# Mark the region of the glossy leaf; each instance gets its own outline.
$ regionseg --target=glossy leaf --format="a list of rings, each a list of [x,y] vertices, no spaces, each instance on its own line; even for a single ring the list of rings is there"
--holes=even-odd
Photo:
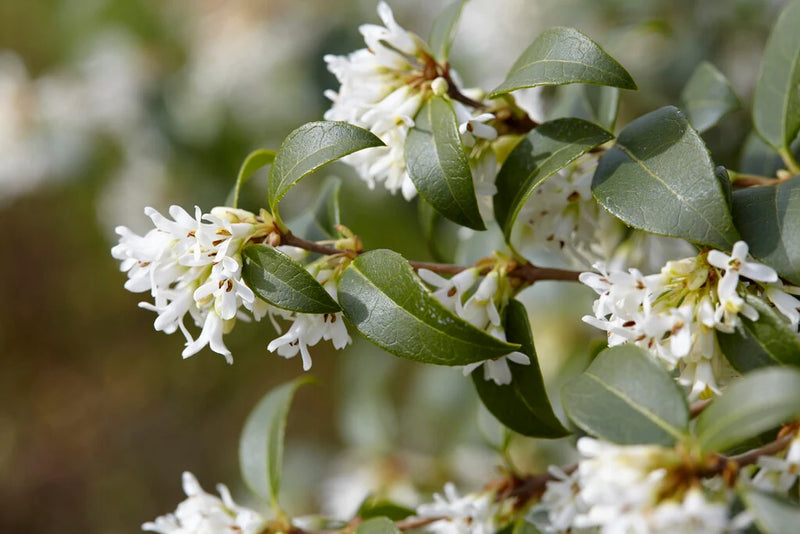
[[[246,158],[239,171],[235,185],[230,198],[228,204],[234,208],[238,207],[240,192],[242,185],[247,182],[256,171],[273,162],[276,152],[271,150],[263,149],[259,149],[250,153]]]
[[[454,40],[459,20],[465,4],[467,0],[456,0],[445,8],[434,21],[429,37],[428,42],[430,50],[433,56],[438,62],[443,63],[448,59],[451,46]]]
[[[557,85],[573,83],[584,83],[617,87],[625,89],[638,89],[629,73],[614,59],[589,37],[574,28],[556,27],[543,31],[514,63],[505,81],[490,94],[491,98],[519,89],[543,85]]]
[[[375,517],[362,522],[356,529],[356,534],[401,534],[401,532],[392,520],[386,517]]]
[[[737,227],[741,230],[742,237],[749,245],[751,255],[774,268],[781,276],[796,284],[800,284],[800,217],[800,175],[777,185],[746,188],[733,193],[733,214]]]
[[[743,173],[765,176],[775,176],[777,171],[784,168],[783,162],[779,154],[771,147],[764,142],[755,132],[751,132],[745,140],[740,158],[738,170]]]
[[[340,280],[338,288],[339,301],[347,317],[362,335],[383,349],[397,356],[425,363],[445,365],[461,365],[500,356],[518,349],[520,345],[503,342],[455,316],[425,289],[404,258],[397,253],[387,250],[375,250],[359,256],[347,269]]]
[[[408,133],[405,146],[405,159],[409,176],[415,185],[420,195],[440,213],[447,218],[459,224],[478,230],[484,230],[485,226],[478,209],[472,176],[467,158],[462,145],[455,113],[450,103],[443,97],[434,96],[421,109],[415,119],[415,125]]]
[[[333,238],[338,237],[337,225],[341,224],[340,205],[339,196],[340,198],[341,180],[335,177],[331,177],[326,180],[321,191],[315,208],[313,214],[315,223],[326,233],[329,238]]]
[[[715,175],[715,169],[703,141],[677,108],[665,107],[638,118],[623,129],[615,145],[604,154],[595,173],[592,186],[594,196],[609,211],[631,226],[653,233],[682,238],[698,244],[729,250],[738,237],[723,191]]]
[[[239,442],[239,459],[242,476],[249,488],[258,496],[269,501],[276,507],[279,493],[283,458],[285,430],[289,408],[295,392],[299,387],[312,381],[310,377],[306,376],[276,387],[264,396],[250,413],[245,423]]]
[[[513,225],[522,207],[539,184],[593,148],[613,138],[613,136],[601,128],[584,120],[572,118],[564,118],[541,124],[527,135],[514,149],[504,163],[496,179],[497,193],[494,197],[495,218],[504,232],[507,240],[510,236]]]
[[[304,267],[293,260],[285,253],[271,246],[253,244],[244,248],[243,253],[246,260],[242,273],[243,279],[258,297],[279,308],[305,313],[333,313],[340,311],[340,307],[314,277]]]
[[[371,132],[344,122],[330,121],[319,121],[305,124],[289,134],[283,142],[273,162],[269,177],[268,194],[270,210],[275,214],[278,202],[296,183],[315,170],[344,156],[363,149],[385,145]]]
[[[697,420],[696,433],[701,448],[706,452],[717,452],[724,451],[751,438],[800,416],[800,370],[784,366],[766,368],[752,372],[730,385],[722,396],[718,398],[700,414]]]
[[[708,62],[702,62],[695,70],[681,93],[681,102],[690,122],[698,132],[703,132],[714,126],[726,115],[740,108],[741,104],[726,78],[718,69]]]
[[[375,496],[371,495],[362,502],[356,515],[363,519],[368,519],[376,517],[383,517],[393,521],[399,521],[415,514],[415,510],[388,501],[377,499]]]
[[[800,66],[800,1],[794,0],[789,2],[779,17],[768,39],[754,93],[753,118],[755,128],[768,144],[777,150],[787,150],[800,129]]]
[[[658,444],[669,446],[685,436],[688,429],[689,411],[683,392],[676,384],[671,375],[642,349],[633,345],[620,345],[601,352],[585,372],[566,384],[562,390],[562,401],[567,414],[576,425],[591,435],[618,444]]]
[[[521,351],[531,359],[530,365],[522,365],[507,361],[512,375],[512,383],[504,385],[498,385],[492,381],[484,379],[484,370],[480,367],[472,372],[473,381],[483,404],[499,421],[515,432],[528,436],[542,438],[558,438],[569,434],[554,414],[546,392],[534,345],[528,316],[524,306],[518,300],[511,300],[506,308],[504,324],[507,340],[521,344]]]
[[[740,315],[743,325],[742,329],[736,329],[732,334],[717,333],[720,347],[728,360],[738,372],[745,373],[760,367],[772,365],[791,365],[800,366],[800,339],[781,313],[761,299],[753,296],[746,296],[744,300],[759,312],[759,320],[752,321]]]
[[[751,514],[760,531],[764,534],[785,534],[797,531],[800,520],[800,506],[796,503],[783,496],[765,493],[752,488],[746,488],[740,494],[746,506],[747,511]]]

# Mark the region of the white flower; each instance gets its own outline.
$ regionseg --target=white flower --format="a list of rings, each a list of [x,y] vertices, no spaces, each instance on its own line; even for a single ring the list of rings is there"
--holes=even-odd
[[[648,519],[648,532],[655,534],[671,534],[675,533],[692,534],[727,534],[741,530],[749,524],[748,520],[743,521],[737,517],[732,520],[728,517],[728,504],[720,501],[713,502],[708,500],[701,489],[695,487],[688,491],[681,502],[671,501],[664,501],[654,509]]]
[[[574,471],[569,475],[560,468],[555,466],[549,466],[548,471],[553,478],[547,482],[545,491],[539,503],[532,508],[527,519],[539,528],[547,532],[559,532],[568,531],[572,526],[575,518],[578,514],[587,512],[587,508],[580,495],[580,487],[578,483],[578,470]]]
[[[449,279],[444,278],[434,272],[427,269],[421,268],[417,272],[421,279],[438,289],[431,294],[450,310],[455,312],[460,315],[463,311],[463,299],[464,293],[474,285],[477,280],[479,270],[475,268],[466,269],[454,275]]]
[[[444,495],[434,494],[434,503],[420,505],[417,509],[417,515],[421,517],[438,518],[443,518],[425,527],[426,530],[440,534],[492,534],[496,531],[495,516],[497,509],[492,494],[468,494],[461,497],[451,482],[444,485]]]
[[[752,479],[752,484],[757,488],[768,491],[787,492],[795,483],[800,475],[800,436],[796,436],[783,458],[772,456],[760,456],[756,464],[761,468]]]
[[[276,352],[284,358],[292,358],[300,352],[304,371],[308,371],[312,367],[312,362],[308,347],[316,345],[322,339],[331,341],[335,349],[342,349],[352,342],[347,330],[341,312],[333,313],[315,314],[282,312],[283,318],[294,321],[287,333],[271,341],[268,346],[269,352]],[[328,269],[319,269],[314,273],[316,278],[331,296],[336,300],[336,280],[333,275],[333,271]],[[313,272],[315,266],[310,266]]]
[[[485,329],[490,326],[500,326],[501,321],[495,301],[499,286],[500,275],[495,269],[484,277],[473,294],[464,305],[462,312],[459,315],[465,320],[480,329]]]
[[[204,214],[197,207],[193,217],[180,207],[172,205],[169,209],[171,220],[152,208],[144,209],[156,227],[141,237],[125,227],[116,228],[121,240],[111,251],[113,257],[121,261],[120,269],[129,275],[125,287],[132,292],[150,292],[154,302],[143,302],[139,305],[158,314],[154,324],[156,330],[172,333],[179,329],[186,337],[186,347],[182,353],[183,357],[191,356],[207,345],[214,351],[224,356],[228,362],[232,362],[231,354],[223,342],[223,334],[231,329],[242,308],[253,311],[257,301],[252,291],[241,279],[242,256],[241,249],[251,238],[268,233],[272,228],[272,222],[261,220],[248,211],[225,207],[214,208],[209,214]],[[195,340],[183,323],[187,313],[202,331]]]
[[[508,364],[509,360],[520,365],[530,365],[530,358],[524,353],[518,351],[514,351],[497,358],[470,363],[462,367],[464,375],[470,374],[479,367],[483,366],[485,379],[493,381],[498,385],[506,385],[511,383],[512,379],[511,371]],[[506,341],[505,333],[501,326],[497,326],[491,325],[488,331],[489,334],[501,340]]]
[[[724,275],[720,280],[718,286],[718,293],[721,300],[725,301],[735,295],[740,275],[755,281],[773,283],[778,281],[777,273],[771,267],[755,262],[750,262],[746,259],[749,249],[747,244],[743,241],[739,241],[734,244],[731,256],[717,250],[711,250],[708,254],[708,263],[725,271]]]
[[[221,484],[217,487],[222,499],[204,491],[191,473],[183,472],[183,487],[188,499],[181,502],[174,513],[159,517],[153,522],[147,522],[142,525],[142,530],[166,534],[258,534],[264,532],[267,526],[266,519],[253,510],[238,505],[233,501],[228,488]]]
[[[765,293],[767,297],[781,313],[789,319],[790,325],[796,330],[800,321],[800,300],[790,294],[791,291],[797,293],[800,288],[792,286],[785,286],[779,281],[774,284],[770,284],[765,287]]]

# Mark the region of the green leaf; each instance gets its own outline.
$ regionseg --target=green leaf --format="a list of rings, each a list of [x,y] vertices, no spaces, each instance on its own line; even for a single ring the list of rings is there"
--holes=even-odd
[[[800,370],[790,367],[781,366],[762,369],[752,372],[730,385],[723,394],[701,413],[696,422],[696,432],[699,443],[704,452],[717,452],[726,450],[755,436],[800,416]]]
[[[800,129],[800,58],[800,1],[795,0],[788,3],[778,19],[767,42],[759,76],[757,80],[754,94],[753,119],[755,128],[768,144],[777,150],[788,151],[791,143]]]
[[[752,488],[745,488],[740,494],[748,510],[752,515],[762,534],[785,534],[797,531],[800,520],[800,505],[782,496],[761,492]]]
[[[729,334],[718,332],[717,336],[720,347],[728,360],[737,371],[745,373],[760,367],[772,365],[791,365],[800,366],[800,339],[781,313],[759,298],[747,294],[745,301],[758,311],[759,319],[754,322],[740,315],[744,327]]]
[[[479,212],[470,167],[461,142],[456,115],[450,103],[443,97],[433,96],[421,109],[415,119],[415,124],[408,134],[405,146],[405,159],[409,176],[415,185],[420,195],[445,217],[459,224],[478,230],[485,230],[485,225]]]
[[[685,437],[688,429],[689,411],[683,392],[668,372],[642,349],[633,345],[626,344],[607,349],[600,353],[585,372],[562,387],[562,401],[567,415],[580,428],[592,435],[617,444],[657,444],[669,446]]]
[[[592,187],[594,196],[606,209],[629,225],[648,232],[686,239],[693,242],[729,251],[739,237],[732,220],[722,188],[715,175],[714,167],[703,141],[677,108],[669,106],[640,117],[626,126],[620,134],[615,145],[603,155],[594,176]]]
[[[244,281],[258,297],[275,306],[287,310],[305,313],[333,313],[340,311],[340,307],[314,277],[304,267],[293,260],[286,253],[267,245],[252,244],[244,247],[243,254],[247,260],[244,264],[242,274]]]
[[[752,255],[772,267],[783,277],[796,284],[800,284],[800,213],[800,175],[776,185],[753,187],[735,191],[733,195],[733,214],[734,220],[744,239],[748,244]]]
[[[415,510],[388,501],[376,499],[375,495],[369,495],[362,503],[356,515],[363,519],[368,519],[376,517],[383,517],[393,521],[399,521],[415,514]]]
[[[454,259],[456,251],[461,242],[458,238],[458,231],[462,227],[442,217],[425,199],[421,198],[417,201],[418,221],[429,250],[435,261],[447,263],[455,263]]]
[[[307,376],[299,378],[275,388],[265,395],[250,413],[245,423],[239,442],[239,459],[241,472],[245,482],[254,494],[272,503],[273,507],[277,507],[282,467],[285,429],[289,407],[297,388],[314,380]]]
[[[356,534],[401,534],[401,532],[391,519],[384,517],[374,517],[363,522],[356,528]]]
[[[371,132],[344,122],[328,121],[306,123],[289,134],[283,142],[276,156],[271,168],[268,185],[268,196],[270,208],[274,216],[279,201],[294,185],[307,175],[321,167],[344,156],[366,148],[381,146],[385,144]]]
[[[445,365],[462,365],[501,356],[518,349],[520,345],[503,342],[455,316],[425,289],[404,258],[397,253],[387,250],[374,250],[359,256],[347,269],[340,280],[338,288],[339,301],[347,317],[362,335],[383,349],[397,356],[425,363]]]
[[[691,123],[697,131],[702,133],[715,125],[726,115],[740,108],[741,104],[725,76],[709,62],[702,62],[695,70],[681,93],[681,102]]]
[[[456,0],[445,8],[437,17],[434,21],[428,40],[429,47],[433,56],[438,62],[443,63],[447,61],[451,46],[454,40],[459,19],[467,0]]]
[[[572,118],[564,118],[541,124],[527,135],[514,149],[504,163],[496,179],[497,193],[494,197],[495,218],[502,228],[507,239],[509,239],[513,225],[522,207],[539,184],[593,148],[613,138],[613,136],[601,128],[584,120]]]
[[[258,170],[267,165],[271,164],[275,158],[276,152],[271,150],[263,149],[257,149],[249,154],[244,161],[239,171],[235,185],[228,199],[227,204],[235,208],[238,207],[240,192],[242,185],[247,182],[252,175]]]
[[[614,87],[593,85],[584,85],[583,88],[587,104],[591,113],[593,121],[608,131],[613,132],[616,122],[618,111],[620,90]]]
[[[751,132],[745,140],[740,158],[739,167],[740,172],[750,174],[765,176],[775,176],[778,170],[783,169],[784,165],[780,155],[776,153],[774,149],[765,143],[755,132]]]
[[[573,83],[584,83],[617,87],[625,89],[637,89],[635,82],[627,71],[588,36],[573,28],[556,27],[543,31],[514,63],[505,81],[488,96],[493,98],[518,89],[543,85],[557,85]]]
[[[326,233],[329,238],[334,238],[339,236],[336,226],[341,224],[340,205],[339,201],[341,185],[341,179],[334,177],[329,177],[325,182],[319,196],[316,207],[313,212],[314,220],[319,227]]]
[[[477,391],[484,405],[499,421],[515,432],[528,436],[540,438],[559,438],[569,434],[554,414],[546,392],[534,345],[528,317],[525,307],[518,300],[511,300],[506,309],[504,322],[507,340],[521,344],[521,351],[531,359],[530,365],[522,365],[507,361],[512,375],[512,383],[505,385],[498,385],[490,380],[486,380],[482,369],[478,368],[471,373]]]

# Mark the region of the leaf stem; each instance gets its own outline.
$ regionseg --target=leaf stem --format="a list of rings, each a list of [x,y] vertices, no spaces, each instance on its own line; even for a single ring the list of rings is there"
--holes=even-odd
[[[791,150],[787,147],[782,147],[778,152],[787,168],[792,175],[800,174],[800,166],[794,156]]]

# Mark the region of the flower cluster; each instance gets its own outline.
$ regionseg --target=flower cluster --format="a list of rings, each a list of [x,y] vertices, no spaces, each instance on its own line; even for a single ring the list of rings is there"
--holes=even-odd
[[[499,339],[506,340],[505,332],[498,309],[498,304],[504,305],[509,298],[506,278],[501,273],[502,269],[493,269],[485,275],[471,295],[464,300],[466,293],[474,287],[479,277],[480,268],[474,267],[462,271],[449,279],[444,278],[433,272],[426,269],[419,269],[418,274],[427,283],[437,289],[431,294],[447,308],[465,321]],[[468,374],[483,365],[485,379],[493,381],[499,385],[509,384],[512,378],[508,360],[521,365],[530,365],[530,358],[522,352],[514,351],[508,354],[495,359],[476,362],[463,367],[464,375]]]
[[[781,457],[771,456],[762,456],[758,458],[757,463],[759,470],[752,479],[752,485],[764,491],[786,493],[794,486],[800,476],[800,434],[798,434]]]
[[[539,504],[532,509],[528,519],[547,532],[575,532],[581,529],[596,529],[598,533],[646,532],[654,534],[682,532],[725,533],[737,532],[746,527],[750,519],[745,515],[730,517],[728,495],[723,491],[713,492],[702,485],[699,480],[690,475],[680,476],[681,456],[674,450],[651,445],[619,446],[584,437],[578,441],[578,449],[583,457],[575,471],[569,474],[557,469],[550,469],[554,480],[549,482]]]
[[[278,316],[294,322],[288,332],[270,343],[268,349],[288,359],[301,353],[305,371],[312,367],[308,348],[323,339],[330,340],[337,349],[344,348],[351,341],[340,314],[304,314],[278,309],[258,298],[242,279],[242,250],[245,245],[259,238],[264,238],[275,229],[271,216],[263,210],[258,216],[245,210],[218,206],[205,215],[196,207],[194,218],[179,206],[170,206],[171,220],[152,208],[145,208],[155,227],[142,237],[125,227],[117,227],[120,242],[112,250],[112,256],[121,261],[121,270],[128,273],[125,289],[134,292],[150,292],[154,302],[143,302],[139,305],[158,314],[154,324],[156,330],[172,333],[180,329],[187,340],[182,354],[184,358],[194,355],[207,345],[231,363],[232,357],[223,340],[223,335],[232,329],[237,318],[259,320],[269,314],[276,330],[281,331],[273,317]],[[320,268],[324,263],[315,262],[307,266],[327,291],[336,298],[336,280],[333,270]],[[201,331],[195,339],[183,323],[187,313]],[[300,259],[306,251],[281,247],[286,252]]]
[[[179,504],[174,513],[159,517],[153,522],[144,523],[141,529],[162,534],[181,534],[202,533],[229,534],[258,534],[266,530],[267,522],[258,512],[235,504],[227,487],[221,484],[217,486],[221,498],[205,492],[191,472],[183,472],[183,488],[187,498]]]
[[[425,518],[442,518],[425,527],[426,530],[438,534],[492,534],[497,531],[497,516],[499,512],[499,507],[495,502],[494,495],[490,493],[459,495],[453,483],[447,483],[444,487],[444,495],[434,494],[434,502],[421,505],[416,510],[418,516]]]
[[[409,200],[416,195],[416,189],[407,172],[404,155],[405,140],[418,112],[431,95],[447,93],[449,82],[454,84],[455,73],[449,71],[450,82],[440,76],[442,69],[432,57],[425,43],[416,35],[407,31],[396,22],[389,6],[384,2],[379,2],[378,13],[384,26],[366,24],[359,27],[368,48],[358,50],[346,56],[325,55],[325,62],[341,84],[338,92],[327,90],[326,95],[334,104],[324,115],[325,119],[346,121],[369,130],[382,140],[387,146],[373,148],[350,155],[343,160],[355,167],[362,178],[373,189],[376,182],[382,182],[390,192],[401,190],[404,197]],[[465,145],[475,145],[475,138],[494,139],[498,134],[487,122],[495,117],[489,113],[474,114],[458,102],[453,102]]]
[[[525,256],[531,258],[561,258],[567,265],[585,268],[595,262],[609,260],[624,237],[624,228],[619,221],[600,206],[591,193],[592,178],[597,164],[597,158],[591,157],[580,163],[567,168],[552,176],[538,186],[522,209],[518,217],[521,222],[513,237],[515,246]]]
[[[759,319],[759,313],[747,300],[754,299],[772,302],[793,329],[798,327],[800,301],[786,291],[798,292],[798,288],[784,287],[772,268],[747,259],[748,248],[745,242],[735,243],[731,256],[713,249],[697,256],[667,263],[658,274],[645,276],[636,269],[608,271],[601,263],[594,266],[600,273],[583,273],[579,279],[600,295],[593,305],[594,314],[583,317],[584,321],[607,332],[609,346],[632,343],[644,348],[669,369],[679,368],[679,383],[690,387],[690,398],[706,397],[720,392],[720,387],[735,374],[719,349],[716,332],[731,333],[742,326],[742,316],[752,321]]]

